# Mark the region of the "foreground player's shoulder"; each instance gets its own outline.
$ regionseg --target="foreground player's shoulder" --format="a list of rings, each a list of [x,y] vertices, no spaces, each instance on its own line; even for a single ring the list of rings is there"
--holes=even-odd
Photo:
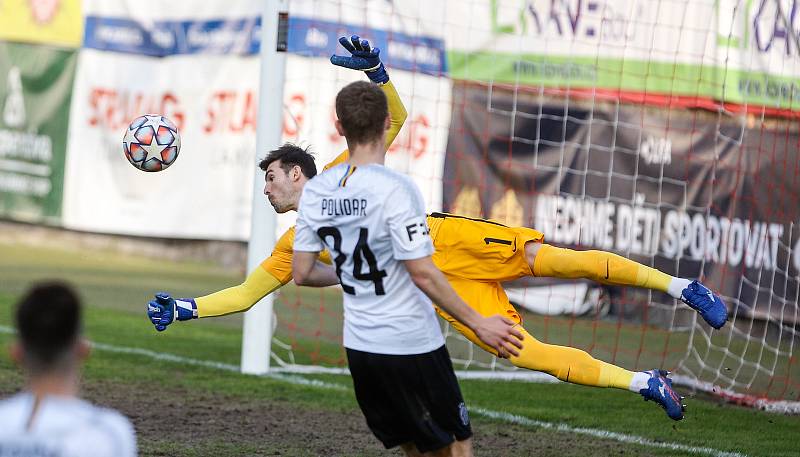
[[[26,400],[26,396],[21,393],[1,401],[0,402],[0,437],[13,429],[12,424],[17,424],[21,425],[24,421],[22,420],[25,413],[29,411],[32,404],[32,400]]]
[[[126,442],[135,436],[134,429],[129,419],[116,410],[102,407],[96,407],[96,423],[103,424],[99,428],[109,435],[114,439]]]
[[[324,172],[311,179],[308,184],[314,184],[318,187],[325,186],[336,185],[343,174],[347,173],[349,167],[349,163],[340,163],[328,169]]]
[[[77,400],[71,409],[71,425],[70,433],[64,437],[63,444],[65,455],[91,457],[98,456],[117,456],[124,457],[136,455],[136,439],[134,429],[129,419],[115,410],[94,405],[84,400]],[[85,447],[87,442],[92,443],[90,448]]]
[[[404,174],[382,167],[372,167],[371,171],[375,173],[371,180],[374,184],[372,187],[379,190],[386,202],[386,214],[395,217],[404,217],[409,214],[424,214],[425,204],[421,193],[413,179]]]
[[[317,175],[306,183],[303,190],[303,197],[307,198],[312,196],[316,196],[329,193],[332,188],[336,187],[340,174],[344,173],[347,167],[347,164],[340,164],[330,169],[323,173]]]
[[[380,167],[381,179],[390,195],[407,200],[416,205],[424,205],[421,193],[418,187],[412,178],[405,174],[394,171],[384,167]]]
[[[88,457],[101,456],[133,457],[137,455],[137,447],[134,429],[130,421],[118,413],[114,414],[105,414],[102,420],[94,424],[92,428],[82,432],[78,446],[71,446],[77,451],[71,455]],[[87,441],[92,443],[92,450],[87,452],[86,445]]]
[[[391,193],[397,190],[406,190],[415,186],[414,181],[406,175],[395,171],[381,165],[376,165],[368,167],[368,171],[371,175],[371,179],[379,182],[381,187]]]

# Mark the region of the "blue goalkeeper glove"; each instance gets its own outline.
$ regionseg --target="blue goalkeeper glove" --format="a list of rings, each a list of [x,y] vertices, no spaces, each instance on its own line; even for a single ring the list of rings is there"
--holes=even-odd
[[[152,324],[154,324],[157,331],[164,331],[174,320],[183,321],[198,318],[197,306],[193,298],[187,298],[175,299],[165,292],[160,292],[155,294],[155,299],[148,302],[147,313]]]
[[[356,70],[364,71],[369,78],[375,83],[384,84],[389,81],[389,77],[384,66],[379,57],[380,52],[380,48],[371,48],[368,40],[362,40],[358,35],[354,35],[349,38],[345,37],[340,37],[339,42],[345,49],[351,53],[351,56],[344,56],[332,55],[330,59],[332,64],[343,67]]]

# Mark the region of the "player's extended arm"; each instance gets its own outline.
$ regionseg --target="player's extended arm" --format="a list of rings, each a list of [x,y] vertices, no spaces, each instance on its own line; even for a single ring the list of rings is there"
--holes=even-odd
[[[175,299],[165,292],[160,292],[155,295],[155,299],[148,302],[147,313],[149,318],[158,331],[162,331],[175,321],[182,321],[205,317],[218,316],[247,310],[257,303],[260,299],[279,288],[284,284],[259,266],[250,273],[242,284],[219,291],[206,296],[195,298],[181,298]]]
[[[260,265],[253,270],[241,284],[204,296],[195,298],[199,318],[219,316],[248,310],[264,297],[286,284],[267,271]]]
[[[332,55],[331,61],[334,65],[364,71],[371,80],[379,85],[387,98],[390,121],[390,126],[387,132],[385,147],[388,149],[399,133],[407,118],[408,114],[396,89],[389,79],[388,74],[380,61],[378,48],[369,49],[369,42],[366,43],[367,52],[362,45],[359,37],[354,35],[349,40],[345,37],[340,37],[340,43],[351,52],[352,57]],[[349,157],[349,151],[345,150],[331,162],[324,166],[323,171],[347,161]],[[356,60],[356,53],[370,55],[374,54],[370,63],[366,59]],[[368,70],[377,66],[382,69],[383,74]],[[354,41],[360,44],[362,51],[355,51]]]
[[[449,314],[470,328],[484,343],[498,351],[500,357],[519,356],[518,348],[522,349],[523,334],[514,328],[515,322],[501,316],[484,317],[464,302],[456,293],[447,281],[445,277],[429,257],[403,261],[414,283],[432,300]]]
[[[390,126],[387,132],[385,147],[389,148],[399,133],[408,115],[406,110],[395,87],[391,81],[386,81],[388,82],[380,86],[387,98],[388,105],[388,109],[390,116]]]
[[[302,286],[323,287],[338,284],[339,280],[335,269],[331,266],[318,261],[319,252],[311,252],[295,251],[292,262],[292,271],[295,283]]]
[[[173,322],[203,317],[211,317],[245,311],[249,309],[261,299],[292,280],[291,270],[292,266],[292,248],[294,236],[294,228],[290,228],[280,238],[270,256],[262,262],[260,266],[248,275],[243,283],[205,296],[194,298],[173,299],[168,293],[159,293],[148,305],[147,310],[148,316],[158,331],[162,331]],[[331,262],[326,250],[320,260]]]

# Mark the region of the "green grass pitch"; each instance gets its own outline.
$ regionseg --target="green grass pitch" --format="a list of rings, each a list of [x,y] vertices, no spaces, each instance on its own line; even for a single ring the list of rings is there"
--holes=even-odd
[[[120,409],[134,421],[142,455],[386,455],[362,421],[348,376],[326,375],[282,377],[256,377],[214,368],[154,359],[146,353],[121,353],[97,348],[84,371],[85,395],[94,401]],[[689,396],[687,419],[674,424],[654,405],[626,392],[559,384],[462,380],[461,385],[472,415],[477,455],[725,455],[729,453],[756,456],[796,456],[800,417],[783,416],[723,404],[701,395]],[[11,306],[22,291],[35,280],[60,277],[76,284],[87,305],[86,334],[92,341],[117,348],[131,348],[232,365],[240,363],[241,315],[176,324],[163,333],[156,333],[145,317],[145,303],[154,291],[167,290],[178,296],[198,296],[239,282],[243,275],[204,264],[165,262],[110,253],[0,244],[0,326],[11,327]],[[341,358],[341,349],[334,343],[321,343],[280,326],[278,336],[304,350],[296,352],[301,361]],[[275,307],[282,322],[293,320],[299,293],[305,301],[319,299],[334,313],[338,301],[332,291],[299,291],[292,286]],[[0,356],[0,394],[8,395],[21,388],[23,379],[3,350]],[[636,444],[585,433],[575,433],[575,429],[589,429],[640,438],[647,444]],[[550,341],[558,341],[558,324],[548,327]],[[6,331],[0,333],[0,345],[6,346],[14,337]],[[526,420],[512,425],[504,419],[513,415]],[[322,380],[321,387],[297,381]],[[538,323],[529,327],[537,333],[545,330]],[[487,412],[501,413],[506,416],[492,418]],[[296,319],[319,319],[319,314]]]

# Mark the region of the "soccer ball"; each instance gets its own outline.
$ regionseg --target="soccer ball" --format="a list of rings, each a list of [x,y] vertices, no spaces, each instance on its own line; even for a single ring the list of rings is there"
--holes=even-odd
[[[179,154],[181,142],[177,127],[170,120],[163,116],[154,114],[148,114],[135,118],[126,129],[123,140],[123,148],[125,156],[132,165],[142,171],[152,172],[164,170],[174,163]]]

